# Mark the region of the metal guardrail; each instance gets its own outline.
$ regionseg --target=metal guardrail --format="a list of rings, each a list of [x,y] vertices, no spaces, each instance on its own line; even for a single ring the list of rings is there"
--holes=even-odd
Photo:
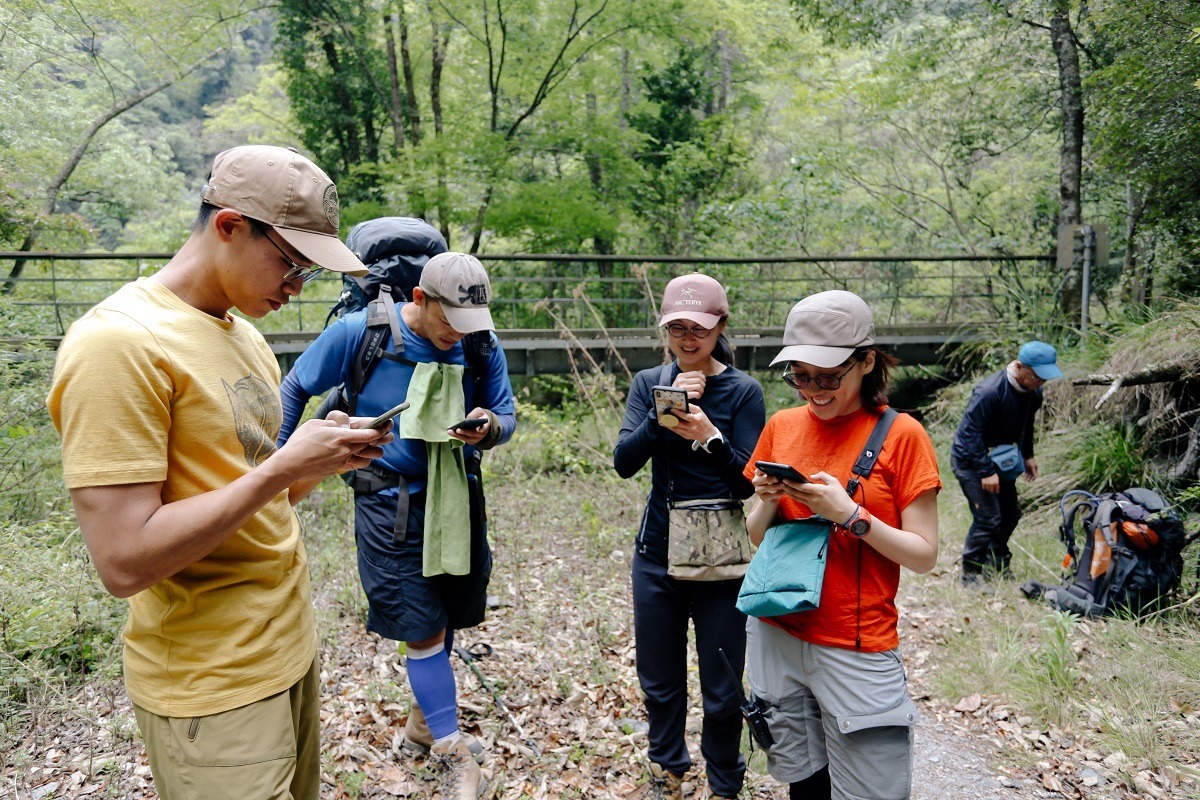
[[[547,254],[480,254],[492,277],[493,315],[501,329],[553,329],[556,321],[569,327],[619,329],[652,327],[657,315],[657,300],[665,283],[677,275],[697,268],[721,280],[728,291],[736,325],[764,327],[780,325],[794,301],[814,292],[837,287],[857,292],[871,304],[880,326],[924,324],[956,325],[986,323],[1054,303],[1061,286],[1050,255],[984,256],[929,255],[712,257],[698,256]],[[60,336],[75,318],[124,283],[153,273],[170,259],[171,253],[0,253],[0,261],[22,259],[27,264],[9,296],[17,329],[25,335]],[[319,331],[341,290],[341,281],[332,273],[308,284],[303,293],[282,310],[256,323],[265,333]]]

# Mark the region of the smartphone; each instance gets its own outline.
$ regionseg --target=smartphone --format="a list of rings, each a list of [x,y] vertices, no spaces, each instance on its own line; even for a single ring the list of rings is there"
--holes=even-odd
[[[452,430],[458,429],[465,430],[475,430],[484,426],[488,421],[488,417],[482,417],[478,418],[467,418],[451,426]]]
[[[409,407],[409,401],[404,401],[375,418],[361,427],[372,429],[380,429],[391,419]]]
[[[779,478],[786,479],[801,483],[807,483],[811,482],[808,478],[793,467],[789,465],[765,461],[755,461],[755,467],[762,472]]]
[[[670,412],[677,410],[687,414],[689,409],[686,389],[668,386],[653,386],[652,393],[657,417],[662,424],[668,427],[676,427],[679,423],[679,417]]]

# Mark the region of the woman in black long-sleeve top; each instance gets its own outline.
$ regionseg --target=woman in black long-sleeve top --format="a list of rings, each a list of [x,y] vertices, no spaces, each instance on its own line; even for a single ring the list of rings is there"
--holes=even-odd
[[[687,627],[690,618],[695,628],[704,715],[700,745],[713,798],[734,798],[742,788],[745,764],[740,752],[741,720],[735,688],[717,652],[722,649],[740,680],[745,652],[745,617],[734,607],[742,580],[684,581],[667,575],[668,501],[721,498],[746,499],[754,490],[742,473],[766,420],[761,384],[732,365],[732,352],[724,332],[729,310],[724,288],[712,278],[695,273],[673,279],[665,289],[659,325],[665,328],[675,363],[642,371],[634,377],[613,461],[619,475],[629,479],[650,460],[653,483],[636,541],[632,572],[638,676],[647,704],[652,781],[648,798],[680,798],[682,777],[692,765],[684,735],[687,709]],[[651,388],[656,385],[671,385],[688,391],[689,413],[677,415],[678,425],[665,427],[656,416]]]

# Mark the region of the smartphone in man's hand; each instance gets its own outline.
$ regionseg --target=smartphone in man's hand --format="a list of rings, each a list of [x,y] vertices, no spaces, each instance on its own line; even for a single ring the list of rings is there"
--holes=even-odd
[[[451,430],[476,430],[486,425],[488,421],[488,417],[481,417],[477,418],[467,418],[451,426]]]
[[[400,413],[408,408],[410,404],[408,401],[404,401],[385,412],[361,427],[371,429],[381,429],[387,422]]]

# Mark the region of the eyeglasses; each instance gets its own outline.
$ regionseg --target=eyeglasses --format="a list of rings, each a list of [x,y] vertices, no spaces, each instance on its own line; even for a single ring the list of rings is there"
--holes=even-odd
[[[681,339],[689,333],[699,339],[707,338],[712,332],[712,330],[698,326],[689,327],[679,323],[672,323],[665,326],[665,328],[672,338]]]
[[[784,372],[782,376],[783,381],[795,389],[804,390],[813,384],[820,389],[831,391],[839,389],[843,378],[853,369],[857,362],[853,362],[841,375],[833,374],[820,374],[811,378],[806,375],[795,373],[789,370]]]
[[[283,277],[283,281],[289,283],[298,281],[305,284],[316,278],[324,271],[323,267],[316,265],[305,267],[292,260],[268,234],[264,234],[265,237],[280,254],[284,260],[290,267]]]

